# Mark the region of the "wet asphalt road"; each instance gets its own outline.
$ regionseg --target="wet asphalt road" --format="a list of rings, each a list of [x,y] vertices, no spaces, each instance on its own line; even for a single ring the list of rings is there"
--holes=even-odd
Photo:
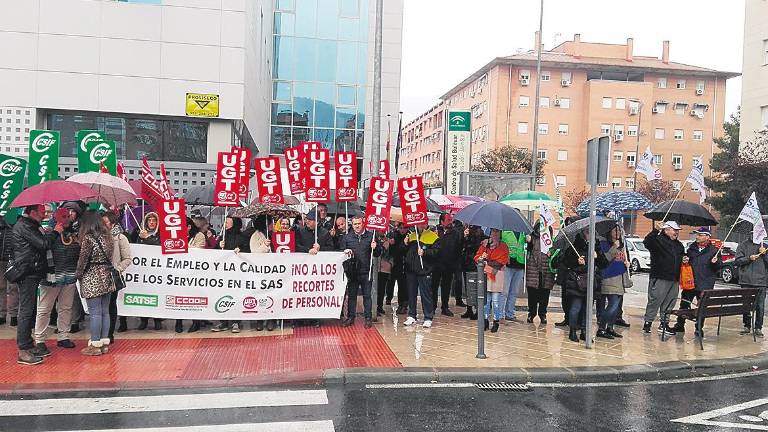
[[[712,381],[642,384],[615,386],[535,387],[525,392],[496,393],[482,391],[472,386],[453,388],[370,388],[363,385],[301,387],[297,388],[175,391],[135,391],[104,394],[88,393],[68,394],[67,398],[99,398],[61,401],[52,395],[25,398],[19,405],[13,405],[20,397],[3,397],[0,401],[0,431],[129,430],[137,432],[334,431],[659,431],[768,430],[768,374]],[[672,420],[698,415],[683,424]],[[68,414],[54,414],[57,404]],[[285,390],[296,390],[284,401]],[[138,400],[116,399],[139,395]],[[704,412],[725,408],[725,411],[708,414]],[[242,393],[251,391],[267,392],[254,394]],[[34,403],[28,399],[46,399]],[[744,407],[726,408],[747,403]]]

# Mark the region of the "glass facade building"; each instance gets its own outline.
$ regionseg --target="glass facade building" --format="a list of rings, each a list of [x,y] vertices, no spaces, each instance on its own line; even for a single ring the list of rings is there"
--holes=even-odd
[[[283,149],[295,145],[300,141],[320,141],[324,147],[333,150],[356,150],[362,154],[365,120],[368,47],[368,0],[274,0],[274,39],[270,153],[282,153]]]

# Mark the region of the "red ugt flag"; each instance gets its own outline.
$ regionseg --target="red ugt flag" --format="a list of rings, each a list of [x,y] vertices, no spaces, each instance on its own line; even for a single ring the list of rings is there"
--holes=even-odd
[[[256,158],[254,164],[256,173],[258,197],[260,203],[276,203],[283,204],[284,200],[280,175],[280,162],[278,157],[273,156],[264,158]]]
[[[275,253],[290,253],[295,252],[295,233],[292,231],[287,231],[285,232],[273,232],[271,238],[271,243]]]
[[[289,184],[290,194],[293,195],[299,194],[305,192],[305,174],[303,158],[300,147],[292,147],[284,149],[284,154],[286,161],[286,165]]]
[[[230,207],[239,207],[239,174],[238,167],[239,163],[237,155],[233,152],[218,152],[217,174],[215,188],[214,204],[217,206]]]
[[[403,224],[408,227],[424,225],[428,223],[426,199],[424,195],[423,178],[419,176],[409,177],[398,179],[398,192],[400,200],[403,218]]]
[[[330,151],[327,149],[310,149],[307,158],[307,183],[306,202],[312,202],[325,203],[330,202]]]
[[[232,147],[232,152],[237,156],[238,166],[238,197],[240,201],[248,201],[248,195],[250,184],[250,168],[251,152],[249,148],[236,147]]]
[[[357,198],[357,157],[356,152],[335,152],[335,165],[336,191],[337,201],[342,202],[355,201]]]
[[[160,205],[157,208],[160,221],[159,225],[160,229],[160,242],[162,254],[167,254],[188,253],[188,229],[186,221],[185,204],[184,199],[170,199],[160,201]]]
[[[371,180],[366,210],[365,223],[366,228],[373,230],[387,232],[394,186],[394,181],[374,176]]]

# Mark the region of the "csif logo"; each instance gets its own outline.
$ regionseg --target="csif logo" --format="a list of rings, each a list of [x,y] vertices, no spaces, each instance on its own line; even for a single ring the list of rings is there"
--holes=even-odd
[[[94,164],[99,164],[105,161],[112,155],[113,151],[109,143],[105,142],[101,142],[93,147],[91,150],[89,157],[90,162]]]
[[[87,146],[90,142],[94,141],[98,141],[102,139],[100,132],[91,132],[82,137],[81,141],[79,146],[81,151],[84,153],[88,152]]]
[[[11,177],[21,172],[23,168],[20,162],[16,159],[8,159],[0,163],[0,176],[5,177]]]
[[[216,301],[214,309],[218,313],[223,313],[228,312],[231,308],[235,306],[236,302],[232,296],[227,295],[220,298]]]
[[[34,152],[39,153],[43,153],[49,150],[52,146],[56,144],[56,140],[52,132],[44,132],[36,137],[33,141],[31,145]]]

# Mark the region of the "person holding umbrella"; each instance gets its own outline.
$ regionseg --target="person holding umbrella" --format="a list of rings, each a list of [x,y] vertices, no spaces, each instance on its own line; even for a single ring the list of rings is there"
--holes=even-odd
[[[621,299],[625,293],[624,280],[628,266],[621,230],[617,223],[605,234],[605,239],[599,242],[600,253],[604,255],[609,264],[602,270],[600,295],[597,302],[607,301],[607,305],[598,317],[598,329],[596,337],[611,339],[623,337],[614,330],[614,324],[621,306]]]
[[[527,248],[526,286],[529,295],[528,297],[529,309],[527,323],[532,323],[537,314],[542,325],[547,325],[547,308],[552,287],[554,286],[555,278],[554,274],[550,271],[549,262],[550,254],[541,252],[540,234],[541,226],[541,222],[537,221],[533,228],[532,233],[526,236]],[[553,231],[551,227],[548,227],[551,238],[553,236]]]
[[[643,243],[650,253],[651,258],[649,286],[648,291],[648,300],[645,313],[643,331],[646,335],[651,332],[652,324],[658,313],[661,320],[658,333],[674,335],[675,331],[668,325],[668,317],[678,296],[681,265],[689,262],[689,258],[685,255],[684,245],[678,240],[680,227],[674,220],[664,222],[654,221],[654,228],[645,238]]]
[[[491,303],[493,304],[494,322],[490,332],[495,333],[499,330],[499,323],[507,305],[503,301],[505,290],[505,267],[509,262],[509,249],[505,242],[501,242],[501,231],[497,229],[491,229],[490,236],[487,240],[483,240],[474,258],[477,263],[484,262],[485,264],[484,270],[488,280],[487,289],[490,298],[490,302],[486,302],[484,310],[485,324],[485,329],[488,330],[489,326],[489,315]]]

